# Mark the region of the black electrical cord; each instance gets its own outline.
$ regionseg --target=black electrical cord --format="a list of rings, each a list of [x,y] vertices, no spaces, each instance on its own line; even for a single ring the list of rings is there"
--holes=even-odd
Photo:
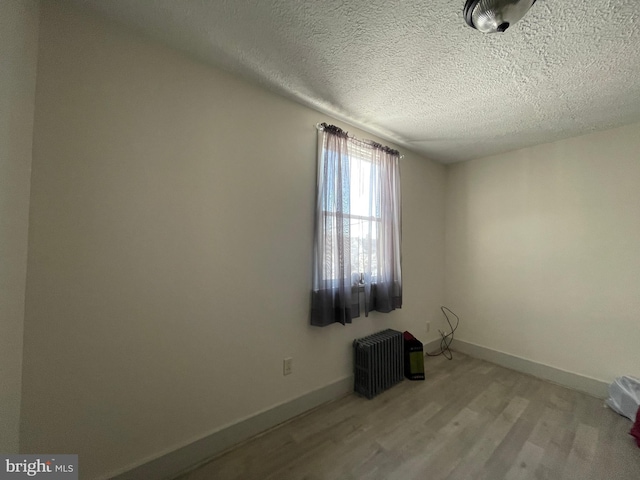
[[[456,314],[447,307],[441,305],[441,310],[443,313],[452,331],[446,334],[442,331],[438,330],[441,335],[440,350],[439,352],[430,354],[427,351],[426,356],[435,356],[444,355],[448,360],[452,360],[453,354],[449,347],[453,341],[454,333],[458,327],[460,319]],[[456,323],[454,328],[447,313],[447,311],[452,314],[456,319]]]

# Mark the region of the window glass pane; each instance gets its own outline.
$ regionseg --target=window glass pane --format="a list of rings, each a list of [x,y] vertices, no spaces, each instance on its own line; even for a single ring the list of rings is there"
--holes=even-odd
[[[327,177],[330,181],[337,182],[342,180],[342,187],[348,190],[350,202],[349,214],[344,216],[349,219],[350,230],[351,270],[351,278],[356,284],[363,275],[375,282],[377,274],[378,258],[377,240],[381,214],[379,193],[376,187],[378,183],[377,178],[378,172],[375,166],[368,158],[371,153],[366,146],[353,145],[349,156],[343,156],[339,163],[337,154],[324,156],[327,161]],[[324,214],[334,216],[336,211],[344,210],[336,205],[336,200],[333,195],[334,189],[328,189],[329,198],[324,198]],[[338,171],[338,163],[348,170],[348,179]],[[332,231],[332,222],[328,222],[327,226],[328,238],[334,238]],[[336,280],[337,272],[334,265],[331,265],[331,280]]]

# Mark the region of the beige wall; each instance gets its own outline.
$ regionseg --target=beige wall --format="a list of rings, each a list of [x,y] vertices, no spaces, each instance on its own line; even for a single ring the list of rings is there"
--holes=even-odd
[[[0,452],[17,452],[20,408],[25,282],[27,263],[27,245],[31,162],[38,31],[38,11],[36,2],[27,0],[0,1]]]
[[[402,164],[405,301],[403,309],[388,315],[374,314],[347,327],[336,325],[322,329],[309,327],[310,275],[316,159],[316,123],[332,119],[190,59],[112,25],[50,2],[42,5],[31,204],[21,445],[25,452],[59,451],[79,453],[83,477],[90,478],[132,466],[271,407],[347,377],[351,372],[351,339],[388,327],[423,332],[425,320],[440,321],[438,308],[444,295],[444,168],[407,152]],[[294,359],[294,375],[282,377],[282,360],[289,355]],[[349,127],[350,132],[362,137],[372,136]]]
[[[608,382],[620,374],[640,375],[640,247],[640,124],[614,129],[452,166],[448,171],[446,210],[446,302],[463,317],[458,339]]]

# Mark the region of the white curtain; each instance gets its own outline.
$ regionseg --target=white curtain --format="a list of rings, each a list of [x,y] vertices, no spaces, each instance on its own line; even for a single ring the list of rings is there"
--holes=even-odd
[[[318,171],[317,180],[311,320],[312,325],[324,326],[333,323],[349,323],[360,314],[360,295],[362,291],[365,315],[371,310],[389,312],[402,306],[401,252],[401,196],[398,152],[373,142],[362,141],[351,137],[337,127],[323,124],[318,143]]]

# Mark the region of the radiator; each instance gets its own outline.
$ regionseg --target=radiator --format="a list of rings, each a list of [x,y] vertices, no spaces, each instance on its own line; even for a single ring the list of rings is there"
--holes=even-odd
[[[403,380],[404,376],[404,346],[402,332],[389,329],[358,339],[354,340],[354,391],[370,399]]]

